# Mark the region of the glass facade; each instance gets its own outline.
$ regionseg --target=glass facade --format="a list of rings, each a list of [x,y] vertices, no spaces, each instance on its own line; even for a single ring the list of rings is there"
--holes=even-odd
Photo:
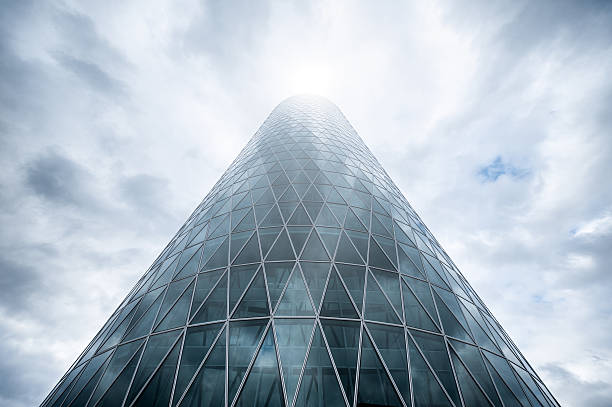
[[[321,97],[299,96],[286,99],[272,113],[43,403],[43,406],[344,406],[558,406],[557,402],[336,106]]]

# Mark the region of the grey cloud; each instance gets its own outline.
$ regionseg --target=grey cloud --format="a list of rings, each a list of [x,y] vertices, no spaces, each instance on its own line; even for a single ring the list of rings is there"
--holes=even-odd
[[[158,221],[160,217],[167,216],[165,209],[165,203],[172,198],[168,188],[168,180],[147,174],[139,174],[137,175],[127,176],[120,180],[119,185],[119,189],[122,201],[127,203],[146,217],[154,217],[153,221]]]
[[[265,3],[255,3],[248,1],[229,2],[207,1],[201,4],[200,12],[195,14],[187,30],[184,34],[184,42],[187,52],[201,53],[209,57],[212,64],[219,74],[230,72],[244,74],[244,64],[249,65],[249,58],[257,58],[254,53],[265,34],[269,20],[269,5]]]
[[[37,272],[33,268],[28,265],[22,264],[17,264],[13,258],[3,255],[0,259],[0,289],[3,294],[0,297],[0,308],[4,309],[4,312],[24,312],[24,305],[27,305],[29,297],[33,295],[40,287],[40,278]],[[16,254],[9,251],[8,254]],[[31,254],[30,249],[27,253]]]
[[[572,402],[576,405],[595,407],[608,407],[612,398],[612,384],[599,380],[590,381],[582,379],[564,367],[552,364],[547,364],[541,368],[549,375],[552,380],[562,382],[564,386],[568,387],[568,393],[573,394]],[[601,361],[593,360],[594,363],[598,364]]]
[[[93,204],[94,199],[89,192],[89,185],[92,181],[92,177],[88,170],[65,156],[56,149],[48,149],[30,162],[26,164],[26,183],[39,196],[55,203],[77,205]]]
[[[67,69],[76,75],[96,91],[118,97],[123,96],[126,86],[123,82],[112,77],[97,65],[93,63],[81,60],[72,56],[61,53],[56,54],[56,60]]]
[[[61,34],[64,42],[63,47],[72,55],[76,55],[76,58],[86,60],[90,63],[104,64],[116,68],[116,67],[125,68],[130,66],[130,64],[123,54],[119,51],[102,36],[97,28],[95,23],[89,16],[70,10],[57,9],[54,14],[54,18],[55,26]]]

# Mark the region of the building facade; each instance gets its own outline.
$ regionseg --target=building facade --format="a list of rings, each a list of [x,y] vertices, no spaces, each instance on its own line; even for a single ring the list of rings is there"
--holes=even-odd
[[[287,99],[275,109],[44,402],[42,406],[268,406],[558,406],[557,402],[336,106],[321,97],[299,96]]]

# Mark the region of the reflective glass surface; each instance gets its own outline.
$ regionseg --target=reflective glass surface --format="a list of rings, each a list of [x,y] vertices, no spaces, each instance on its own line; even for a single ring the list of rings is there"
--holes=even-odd
[[[44,406],[319,406],[559,406],[542,382],[337,107],[323,98],[297,95],[277,106],[43,403]]]

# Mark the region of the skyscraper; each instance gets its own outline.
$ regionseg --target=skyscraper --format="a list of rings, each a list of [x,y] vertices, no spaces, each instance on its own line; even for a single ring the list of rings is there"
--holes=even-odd
[[[554,398],[336,106],[319,97],[301,96],[285,99],[271,114],[44,402],[43,406],[425,406],[559,406]]]

